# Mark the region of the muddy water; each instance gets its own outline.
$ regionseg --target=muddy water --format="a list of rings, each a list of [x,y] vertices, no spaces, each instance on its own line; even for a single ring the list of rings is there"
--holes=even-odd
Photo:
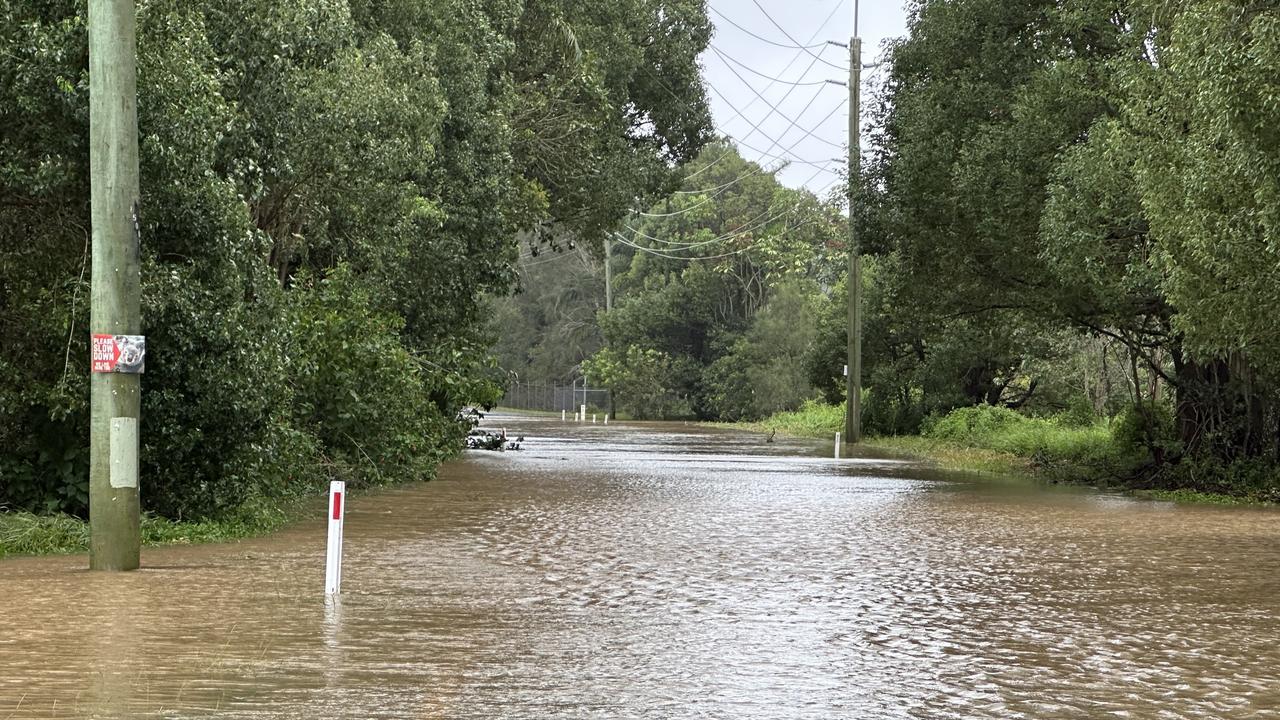
[[[87,573],[83,557],[0,561],[0,718],[1084,718],[1280,718],[1280,514],[1264,511],[1191,508],[930,471],[908,463],[868,458],[833,462],[825,447],[675,425],[638,428],[498,418],[526,439],[522,453],[474,453],[447,468],[439,482],[350,501],[343,598],[334,606],[322,600],[323,523],[308,523],[267,539],[231,545],[146,551],[144,572],[115,575]]]

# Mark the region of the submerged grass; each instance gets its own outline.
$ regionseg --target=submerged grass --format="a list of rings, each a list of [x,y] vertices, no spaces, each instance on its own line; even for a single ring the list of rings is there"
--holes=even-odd
[[[927,419],[919,436],[867,437],[862,444],[891,453],[927,459],[946,469],[1044,478],[1056,481],[1124,489],[1137,497],[1188,504],[1234,505],[1280,505],[1280,480],[1273,465],[1241,463],[1232,466],[1204,465],[1186,460],[1157,476],[1148,471],[1146,452],[1118,439],[1116,429],[1104,421],[1082,424],[1069,416],[1046,418],[1028,417],[1007,408],[983,406],[958,409],[946,415]],[[738,428],[829,440],[843,428],[843,407],[810,402],[796,412],[781,413],[758,423],[727,425]]]
[[[901,455],[925,458],[946,469],[1041,477],[1064,482],[1115,487],[1131,487],[1146,456],[1116,439],[1110,425],[1104,421],[1082,424],[1069,417],[1041,418],[1027,417],[1010,409],[983,406],[961,409],[927,420],[919,436],[874,436],[863,439],[866,446]],[[757,423],[725,425],[760,432],[776,431],[794,436],[829,440],[844,427],[843,407],[810,402],[797,411],[780,413]],[[1137,496],[1188,503],[1256,504],[1257,497],[1184,488],[1134,491]]]
[[[950,470],[985,472],[1001,474],[1026,475],[1034,473],[1033,463],[1028,459],[1011,453],[992,449],[964,446],[957,443],[918,436],[882,436],[865,439],[863,445],[896,454],[929,459],[940,467]]]
[[[89,542],[89,530],[86,521],[67,515],[41,516],[26,512],[0,512],[0,557],[11,555],[30,555],[61,554],[87,551]]]
[[[1136,490],[1132,491],[1133,496],[1156,500],[1187,504],[1229,506],[1271,506],[1276,504],[1272,501],[1212,492],[1205,492],[1184,488],[1178,489],[1156,489]]]
[[[270,533],[299,518],[308,504],[300,501],[269,504],[264,503],[247,508],[237,516],[229,520],[191,522],[170,520],[152,515],[144,515],[141,521],[141,538],[144,546],[182,545],[233,541]],[[70,515],[38,515],[27,512],[0,512],[0,557],[81,553],[89,551],[89,522]]]

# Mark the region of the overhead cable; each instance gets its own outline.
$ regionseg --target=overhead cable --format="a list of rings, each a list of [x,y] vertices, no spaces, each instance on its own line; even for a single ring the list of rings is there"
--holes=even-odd
[[[748,225],[774,210],[769,208],[728,233],[712,239],[690,243],[664,240],[647,234],[628,224],[624,223],[624,227],[630,230],[637,236],[680,249],[688,249],[731,240],[744,234],[764,227],[795,209],[793,202],[793,207],[779,211],[763,222],[753,225]]]
[[[736,59],[729,55],[713,44],[709,46],[721,59],[732,63],[740,67],[750,73],[771,81],[771,84],[783,84],[797,86],[806,86],[830,84],[842,84],[842,81],[824,79],[809,81],[805,81],[787,80],[766,74],[755,69],[743,62]]]
[[[704,241],[688,242],[665,240],[647,234],[624,222],[624,226],[638,236],[669,246],[674,250],[695,248],[732,239],[766,226],[789,212],[794,211],[799,203],[792,203],[792,207],[781,211],[769,219],[755,225],[750,225],[773,211],[771,207],[745,222],[737,228],[719,237]],[[817,178],[822,171],[820,170],[809,177],[802,185],[806,186]],[[838,180],[838,178],[825,185],[819,193],[828,188]],[[649,216],[642,213],[638,213],[643,216]]]
[[[779,109],[771,103],[744,78],[725,60],[719,50],[713,47],[712,49],[717,55],[722,57],[722,61],[726,66],[755,96],[763,101],[775,110],[779,116],[791,122],[791,127],[798,127],[798,121],[791,119]],[[800,129],[806,137],[812,138],[837,148],[843,147],[841,144],[835,143],[815,135],[812,131],[806,130],[802,126]],[[818,92],[801,113],[802,114],[808,109],[821,93],[822,87]],[[722,93],[716,90],[717,94],[728,103],[729,102]],[[843,101],[847,104],[847,98]],[[823,86],[827,85],[824,80]]]
[[[801,47],[799,42],[792,36],[776,21],[760,3],[758,0],[752,0],[753,3],[769,21],[772,24],[786,37],[794,43],[796,47]],[[817,54],[813,54],[809,48],[803,48],[810,52],[813,56],[829,66],[841,70],[848,71],[847,66],[838,65],[821,58]],[[826,43],[822,44],[825,48]]]
[[[833,6],[831,11],[806,42],[811,43],[818,37],[843,5],[842,1],[837,1]],[[726,157],[735,152],[735,148],[730,148],[714,161],[684,178],[686,182],[700,175],[716,165]],[[796,62],[806,54],[804,49],[799,49],[783,67],[778,74],[785,75]],[[744,106],[744,111],[750,109],[759,99],[754,97]],[[811,62],[807,69],[800,76],[804,78],[816,62]],[[773,80],[764,87],[766,91],[774,85]],[[790,90],[778,103],[782,102],[790,95]]]
[[[748,35],[758,40],[777,47],[788,49],[796,49],[804,51],[808,51],[825,46],[825,42],[807,45],[803,45],[798,42],[794,38],[790,38],[793,44],[786,44],[777,42],[761,36],[740,25],[714,7],[709,5],[708,8],[713,12],[731,25]]]
[[[767,239],[774,239],[783,237],[811,223],[810,219],[785,229],[779,233],[768,238],[763,238],[745,247],[726,252],[713,255],[703,255],[687,256],[675,255],[643,246],[629,241],[620,233],[615,233],[615,238],[620,242],[647,254],[669,259],[687,261],[720,259],[742,254],[758,247]]]

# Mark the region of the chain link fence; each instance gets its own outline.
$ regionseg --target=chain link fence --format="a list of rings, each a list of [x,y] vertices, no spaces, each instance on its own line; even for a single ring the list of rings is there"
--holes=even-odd
[[[571,413],[575,412],[584,404],[588,406],[588,412],[610,413],[611,395],[608,389],[586,387],[584,382],[579,381],[569,385],[561,385],[549,383],[537,383],[515,382],[509,386],[506,393],[498,404],[499,408],[539,411],[556,412],[565,411]]]

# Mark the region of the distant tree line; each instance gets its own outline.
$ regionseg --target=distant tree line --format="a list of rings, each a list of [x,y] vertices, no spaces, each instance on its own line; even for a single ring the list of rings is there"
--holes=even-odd
[[[681,189],[656,202],[639,204],[612,237],[611,257],[596,252],[558,259],[553,255],[524,259],[522,293],[495,302],[502,333],[496,349],[502,365],[530,379],[563,382],[584,374],[591,385],[611,388],[618,412],[638,418],[754,419],[794,407],[816,394],[805,365],[814,348],[816,308],[840,281],[845,263],[845,228],[837,203],[779,184],[774,169],[742,159],[732,141],[720,140],[709,145],[684,169]],[[613,272],[614,310],[605,314],[604,264]],[[828,186],[841,190],[840,177],[828,177]]]

